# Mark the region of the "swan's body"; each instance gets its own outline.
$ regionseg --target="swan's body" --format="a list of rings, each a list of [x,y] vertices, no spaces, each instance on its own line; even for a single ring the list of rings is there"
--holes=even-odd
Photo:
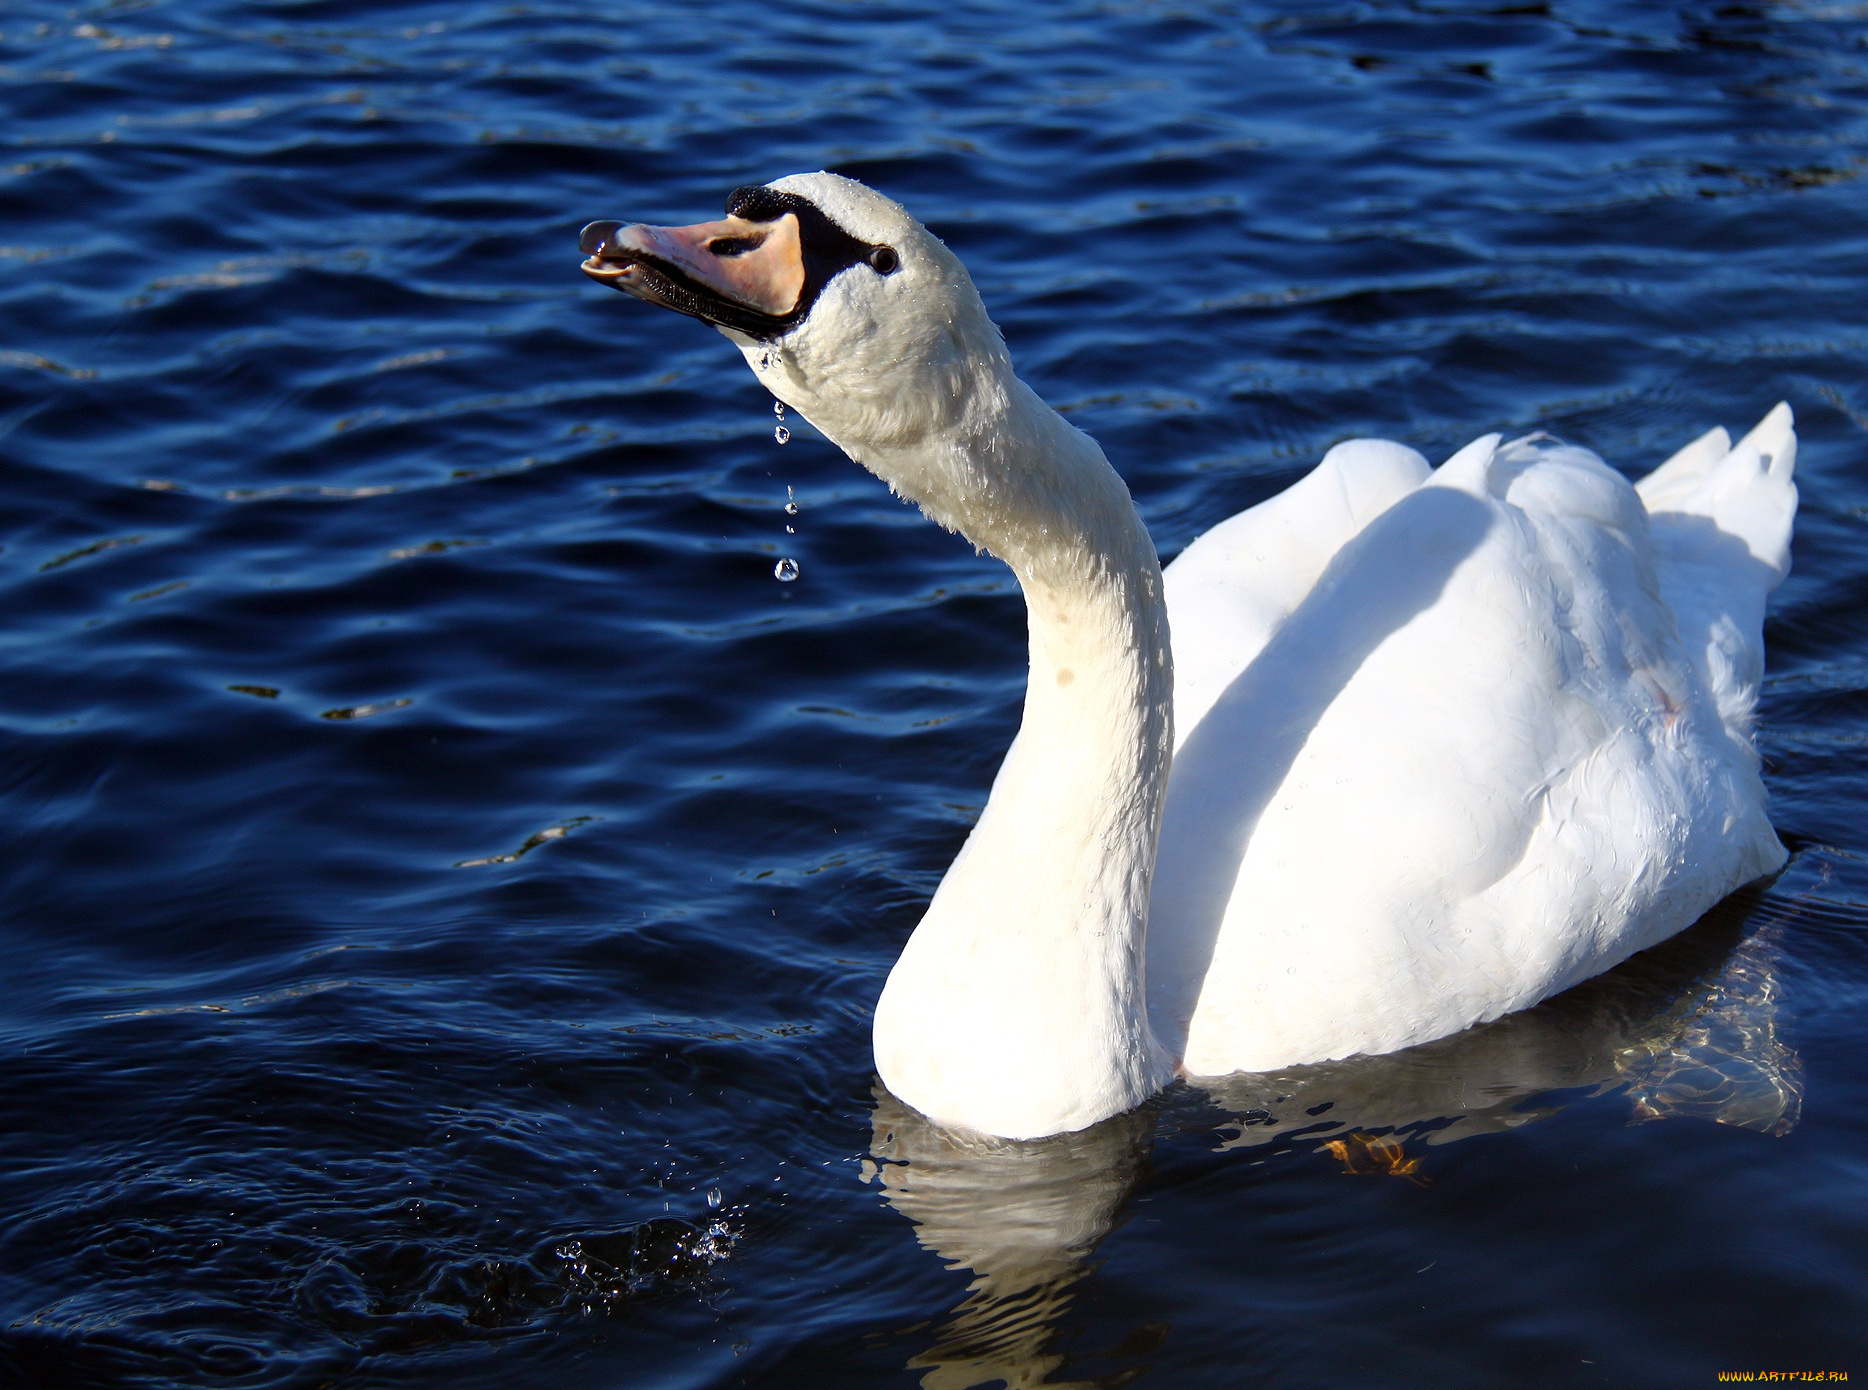
[[[963,267],[897,205],[850,181],[818,173],[739,193],[729,221],[681,232],[592,224],[592,275],[721,325],[773,393],[928,514],[1010,564],[1029,602],[1031,669],[1024,719],[982,815],[893,971],[875,1013],[876,1066],[893,1092],[936,1120],[1013,1138],[1078,1129],[1137,1104],[1176,1074],[1213,1075],[1402,1048],[1532,1004],[1680,930],[1733,889],[1782,865],[1748,728],[1762,664],[1763,599],[1788,568],[1794,438],[1783,406],[1734,449],[1714,430],[1634,487],[1586,451],[1540,438],[1477,441],[1433,473],[1414,451],[1376,440],[1338,446],[1307,479],[1202,536],[1163,574],[1125,488],[1097,447],[1020,383]]]
[[[1417,454],[1369,441],[1342,446],[1302,483],[1200,537],[1166,573],[1182,736],[1167,801],[1152,907],[1150,969],[1157,1034],[1185,1036],[1185,1069],[1203,1075],[1396,1050],[1535,1003],[1683,929],[1736,887],[1780,867],[1785,853],[1770,826],[1749,727],[1761,666],[1762,599],[1785,571],[1791,509],[1789,411],[1781,408],[1736,452],[1719,431],[1674,468],[1713,485],[1668,496],[1658,476],[1639,492],[1587,451],[1546,441],[1478,440],[1431,475]],[[1755,550],[1711,517],[1726,502],[1762,536]]]

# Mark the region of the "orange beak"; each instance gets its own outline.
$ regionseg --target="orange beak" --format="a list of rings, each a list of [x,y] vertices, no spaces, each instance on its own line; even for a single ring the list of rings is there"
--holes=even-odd
[[[785,330],[800,305],[807,279],[798,216],[789,212],[772,220],[756,222],[735,216],[682,228],[594,221],[582,230],[579,247],[588,256],[580,268],[592,278],[638,298],[723,326],[763,337]]]

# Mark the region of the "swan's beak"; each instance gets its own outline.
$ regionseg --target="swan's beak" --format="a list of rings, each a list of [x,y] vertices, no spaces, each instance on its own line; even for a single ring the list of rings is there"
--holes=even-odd
[[[798,216],[789,212],[772,220],[755,222],[736,216],[686,227],[664,227],[603,221],[589,223],[580,233],[580,248],[587,256],[581,267],[590,277],[633,296],[715,324],[762,337],[788,329],[803,296],[806,274]]]

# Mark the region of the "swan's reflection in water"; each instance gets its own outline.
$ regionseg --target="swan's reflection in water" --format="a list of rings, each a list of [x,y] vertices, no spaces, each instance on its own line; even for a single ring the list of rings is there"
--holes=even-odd
[[[1201,1081],[1213,1101],[1236,1116],[1226,1147],[1254,1146],[1297,1129],[1328,1139],[1340,1131],[1413,1131],[1431,1145],[1511,1128],[1554,1114],[1561,1103],[1526,1104],[1541,1093],[1588,1087],[1594,1095],[1625,1087],[1637,1121],[1690,1116],[1780,1136],[1796,1125],[1802,1101],[1798,1057],[1776,1036],[1777,966],[1784,921],[1762,914],[1747,935],[1745,914],[1759,906],[1756,893],[1728,900],[1688,933],[1534,1008],[1398,1054]]]
[[[1776,1034],[1783,918],[1752,892],[1730,899],[1688,933],[1533,1009],[1403,1053],[1195,1082],[1225,1114],[1220,1148],[1254,1147],[1300,1133],[1360,1172],[1414,1173],[1410,1150],[1518,1127],[1555,1113],[1567,1099],[1553,1092],[1626,1090],[1637,1122],[1688,1116],[1781,1136],[1797,1123],[1801,1097],[1798,1059]],[[976,1277],[931,1347],[908,1363],[927,1390],[961,1390],[1003,1382],[1009,1388],[1115,1385],[1134,1377],[1052,1381],[1067,1357],[1053,1345],[1055,1330],[1098,1242],[1108,1233],[1148,1154],[1156,1116],[1146,1108],[1077,1134],[1024,1144],[941,1130],[879,1090],[872,1150],[888,1202],[915,1223],[921,1245]]]
[[[1094,1382],[1049,1380],[1066,1357],[1049,1348],[1054,1328],[1070,1300],[1069,1290],[1087,1271],[1088,1256],[1111,1228],[1149,1150],[1155,1118],[1145,1109],[1118,1116],[1088,1130],[1032,1142],[1004,1141],[946,1130],[922,1118],[879,1087],[872,1148],[890,1204],[916,1223],[919,1242],[954,1267],[974,1272],[967,1297],[940,1331],[936,1345],[908,1363],[911,1369],[929,1368],[921,1383],[928,1390],[960,1390],[1003,1381],[1010,1390],[1039,1386],[1088,1386]]]

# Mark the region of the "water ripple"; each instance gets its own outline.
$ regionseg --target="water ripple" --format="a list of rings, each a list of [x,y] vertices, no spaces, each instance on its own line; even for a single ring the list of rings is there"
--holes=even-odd
[[[1695,1385],[1733,1368],[1846,1369],[1867,1325],[1861,1180],[1868,901],[1860,748],[1868,739],[1868,374],[1858,295],[1868,264],[1868,73],[1855,5],[1220,5],[1201,0],[742,5],[316,0],[18,4],[0,16],[0,465],[6,973],[0,979],[0,1381],[43,1386],[668,1384]],[[1803,435],[1796,570],[1773,604],[1760,740],[1791,867],[1672,946],[1546,1006],[1422,1050],[1190,1093],[1046,1147],[958,1144],[872,1092],[867,1017],[886,971],[976,814],[1019,714],[1025,628],[1005,571],[914,516],[795,418],[780,450],[769,400],[710,329],[645,313],[576,274],[575,229],[594,216],[693,221],[739,184],[823,166],[867,179],[906,202],[966,259],[1027,380],[1106,445],[1165,552],[1292,481],[1341,438],[1386,434],[1441,457],[1482,431],[1552,429],[1639,471],[1715,421],[1741,427],[1787,397]]]

